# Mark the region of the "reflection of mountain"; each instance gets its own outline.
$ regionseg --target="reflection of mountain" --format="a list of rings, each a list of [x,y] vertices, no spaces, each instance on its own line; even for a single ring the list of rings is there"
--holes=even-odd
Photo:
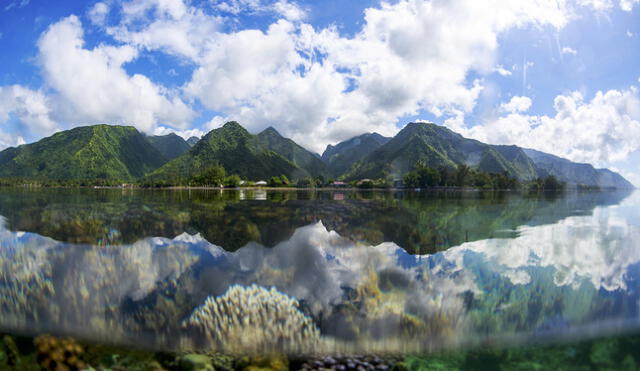
[[[388,350],[415,350],[507,336],[529,337],[547,333],[579,331],[586,328],[606,330],[613,325],[637,325],[639,293],[636,289],[639,276],[640,257],[636,242],[640,237],[640,228],[628,214],[640,201],[635,195],[619,206],[597,208],[592,215],[569,216],[554,224],[518,227],[518,237],[470,242],[433,255],[411,256],[393,242],[374,246],[349,241],[320,223],[312,223],[294,230],[290,236],[269,247],[252,242],[232,253],[207,242],[200,236],[183,234],[173,239],[154,237],[139,240],[130,245],[107,247],[67,244],[30,233],[10,232],[0,225],[0,328],[12,328],[27,332],[43,331],[67,332],[119,342],[134,339],[140,344],[175,346],[190,344],[190,334],[179,323],[208,297],[222,295],[232,285],[276,287],[278,291],[297,298],[304,313],[310,315],[333,351],[344,345],[360,351],[383,346]]]
[[[571,215],[589,214],[595,207],[616,204],[628,193],[593,192],[523,196],[517,194],[461,192],[441,193],[351,193],[329,192],[270,192],[265,195],[266,201],[252,200],[260,196],[250,191],[142,191],[53,189],[37,191],[6,189],[0,192],[0,215],[4,216],[10,229],[37,233],[64,242],[99,244],[122,244],[153,236],[174,237],[183,233],[199,233],[210,242],[232,251],[254,241],[270,247],[291,236],[296,228],[318,221],[348,239],[375,244],[393,241],[413,254],[439,251],[465,242],[497,237],[515,237],[517,226],[550,224]],[[343,201],[332,201],[337,196],[345,197]]]

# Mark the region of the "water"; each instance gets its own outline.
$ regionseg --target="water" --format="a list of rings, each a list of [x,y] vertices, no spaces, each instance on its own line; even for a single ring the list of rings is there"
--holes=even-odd
[[[550,340],[584,338],[632,331],[638,327],[638,283],[640,276],[640,193],[622,192],[545,193],[532,195],[503,192],[429,192],[415,193],[323,191],[164,191],[69,189],[0,189],[0,331],[32,335],[43,333],[64,334],[91,341],[173,350],[192,349],[216,350],[233,353],[278,351],[297,354],[352,352],[401,353],[463,348],[489,344],[542,343]]]

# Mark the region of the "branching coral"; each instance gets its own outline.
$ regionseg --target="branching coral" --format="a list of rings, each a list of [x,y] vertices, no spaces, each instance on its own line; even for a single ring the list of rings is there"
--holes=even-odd
[[[248,287],[236,285],[230,287],[221,297],[208,297],[203,305],[195,309],[191,316],[182,324],[186,327],[193,328],[205,337],[207,345],[229,353],[260,353],[277,351],[282,352],[310,352],[318,342],[320,335],[311,318],[299,310],[299,304],[297,300],[278,291],[274,287],[268,289],[254,284]]]

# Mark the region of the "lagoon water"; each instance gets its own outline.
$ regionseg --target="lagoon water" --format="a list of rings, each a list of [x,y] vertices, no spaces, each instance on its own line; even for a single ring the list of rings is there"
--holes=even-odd
[[[640,324],[640,192],[578,192],[526,194],[506,192],[402,192],[215,190],[24,189],[0,188],[0,331],[34,335],[42,333],[67,334],[86,340],[173,350],[190,348],[236,352],[415,352],[493,344],[542,342],[634,331]]]

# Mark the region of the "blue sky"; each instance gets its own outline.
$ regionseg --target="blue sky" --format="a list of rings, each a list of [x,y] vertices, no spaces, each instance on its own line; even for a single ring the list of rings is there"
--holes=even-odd
[[[174,131],[186,137],[204,133],[229,120],[236,120],[255,133],[271,125],[313,151],[321,152],[326,145],[369,131],[392,136],[409,121],[426,120],[441,124],[470,137],[492,143],[521,145],[619,171],[636,184],[640,184],[640,100],[638,90],[640,74],[640,1],[634,0],[483,1],[465,0],[328,1],[258,0],[189,0],[87,1],[1,0],[0,11],[0,148],[34,141],[58,131],[81,125],[100,123],[133,125],[145,132],[160,134]]]

